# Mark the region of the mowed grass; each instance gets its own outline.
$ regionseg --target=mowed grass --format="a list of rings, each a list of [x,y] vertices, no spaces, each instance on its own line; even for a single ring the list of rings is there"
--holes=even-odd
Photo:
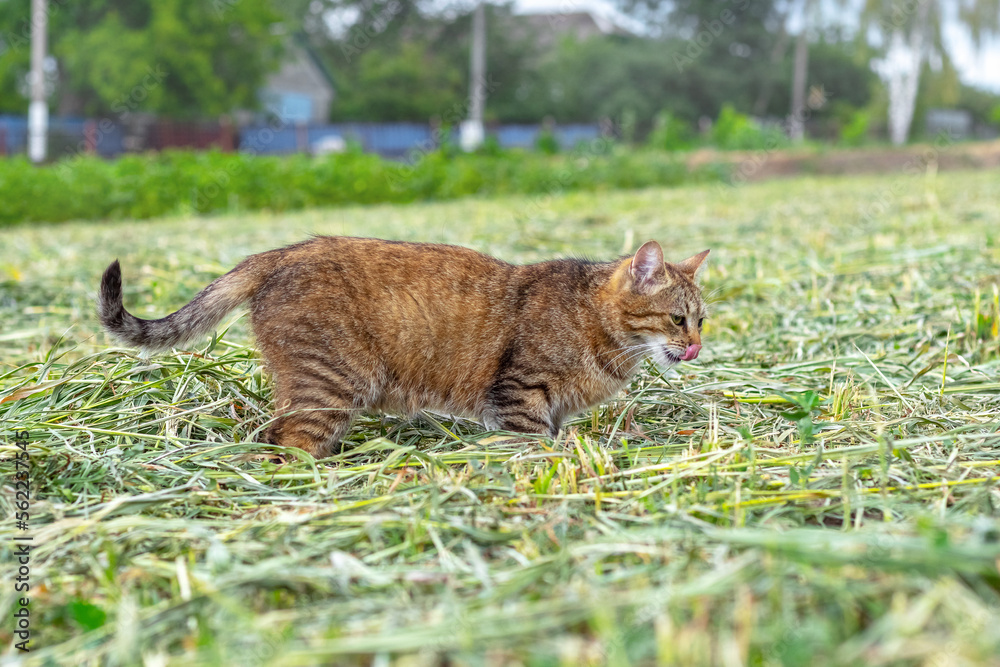
[[[21,657],[29,665],[309,665],[996,664],[1000,657],[1000,176],[996,172],[777,181],[735,189],[720,186],[315,211],[293,214],[0,229],[0,429],[3,439],[3,562],[12,562],[12,535],[32,534],[31,585],[32,652]],[[704,285],[713,302],[700,358],[666,373],[648,367],[625,394],[569,421],[561,437],[526,445],[440,415],[364,417],[352,429],[348,453],[323,461],[253,443],[269,415],[270,386],[238,314],[219,337],[147,361],[109,343],[93,317],[93,298],[102,269],[117,256],[123,263],[127,306],[143,317],[169,313],[246,255],[301,239],[310,232],[458,243],[520,263],[566,255],[611,258],[655,237],[675,260],[712,248]],[[29,431],[32,489],[30,532],[18,531],[13,520],[13,430]],[[0,597],[0,641],[12,645],[13,582],[5,580]],[[885,204],[875,220],[862,217],[874,200]]]

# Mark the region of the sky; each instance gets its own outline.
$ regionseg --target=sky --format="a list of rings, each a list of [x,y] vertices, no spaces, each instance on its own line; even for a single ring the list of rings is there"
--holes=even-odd
[[[971,41],[965,33],[957,26],[949,26],[946,30],[946,38],[949,43],[952,59],[964,82],[970,84],[989,89],[994,92],[1000,93],[1000,41],[994,39],[982,48],[977,50],[973,48]]]
[[[987,89],[1000,94],[1000,40],[992,39],[979,49],[974,48],[971,40],[965,31],[954,21],[947,21],[944,30],[947,47],[954,63],[964,83]],[[590,11],[611,19],[626,27],[641,30],[641,26],[632,26],[629,18],[620,14],[608,0],[516,0],[515,6],[519,12],[561,12]]]

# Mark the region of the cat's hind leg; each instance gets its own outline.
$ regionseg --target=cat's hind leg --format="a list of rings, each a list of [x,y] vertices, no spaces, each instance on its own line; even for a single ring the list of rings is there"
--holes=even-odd
[[[341,440],[360,408],[361,399],[351,381],[342,374],[328,369],[318,369],[313,365],[303,364],[300,359],[297,364],[286,366],[286,372],[275,376],[275,420],[267,431],[266,438],[269,442],[282,446],[297,447],[309,452],[315,459],[324,458],[341,451]]]
[[[287,409],[283,410],[279,409],[277,418],[267,430],[265,440],[270,443],[286,447],[297,447],[309,453],[316,459],[324,458],[341,452],[341,439],[349,428],[356,411],[347,405],[315,405],[286,403]]]

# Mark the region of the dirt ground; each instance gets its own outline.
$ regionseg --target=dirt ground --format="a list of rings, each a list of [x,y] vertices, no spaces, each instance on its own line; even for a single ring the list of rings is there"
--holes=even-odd
[[[902,147],[880,146],[851,149],[833,148],[776,149],[739,152],[725,152],[708,149],[696,151],[688,159],[688,167],[695,168],[713,164],[729,164],[733,166],[732,178],[734,182],[763,180],[771,178],[809,174],[848,174],[900,172],[921,173],[927,170],[982,169],[994,169],[1000,167],[1000,141],[978,142],[951,142],[944,136],[933,142]]]

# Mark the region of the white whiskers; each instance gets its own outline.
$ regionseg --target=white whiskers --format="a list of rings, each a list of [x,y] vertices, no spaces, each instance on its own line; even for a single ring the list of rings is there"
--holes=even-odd
[[[634,362],[635,360],[653,352],[655,349],[655,343],[643,343],[629,346],[628,346],[616,355],[602,367],[601,371],[608,371],[608,367],[615,363],[614,367],[609,373],[613,375],[617,374],[618,370],[626,364]]]

